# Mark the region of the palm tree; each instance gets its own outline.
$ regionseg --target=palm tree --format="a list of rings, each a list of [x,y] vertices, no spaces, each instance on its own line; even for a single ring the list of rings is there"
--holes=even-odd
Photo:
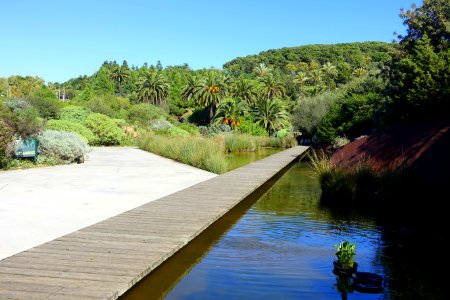
[[[255,121],[258,124],[264,127],[270,135],[271,134],[278,130],[288,127],[290,122],[290,118],[285,105],[280,99],[275,98],[274,100],[262,99],[258,103],[258,104],[254,111]]]
[[[354,76],[358,77],[362,77],[366,75],[367,74],[367,70],[362,67],[357,67],[359,68],[354,69],[352,73]]]
[[[240,101],[230,98],[226,98],[218,105],[216,115],[214,116],[213,123],[216,124],[226,124],[234,128],[240,125],[238,119],[240,116],[244,116],[247,111],[247,106],[245,102]]]
[[[292,63],[293,62],[288,62],[290,63],[287,63],[285,67],[290,73],[294,75],[298,69],[298,64]]]
[[[248,106],[252,107],[256,105],[256,99],[257,95],[256,88],[252,80],[246,78],[242,76],[241,76],[231,82],[230,90],[230,94],[232,98],[238,99],[245,102]]]
[[[306,82],[311,78],[307,77],[306,73],[302,72],[298,72],[300,73],[296,74],[293,81],[299,85],[301,94],[303,94],[304,86],[305,82]]]
[[[272,74],[268,74],[260,79],[260,82],[263,84],[260,89],[260,95],[264,98],[268,99],[272,99],[276,97],[281,97],[285,95],[285,89],[281,81],[277,80]]]
[[[159,105],[166,100],[169,94],[169,84],[160,71],[152,71],[146,70],[143,74],[138,81],[138,99],[143,102],[151,103],[155,105]]]
[[[131,75],[130,76],[130,71],[127,65],[120,66],[116,63],[112,68],[110,77],[114,82],[119,91],[119,95],[123,95],[123,91],[122,88],[123,84]]]
[[[261,78],[269,74],[270,74],[271,71],[272,70],[263,63],[260,63],[260,64],[253,68],[253,72],[256,73],[257,77]]]
[[[308,63],[301,61],[297,64],[297,70],[303,72],[307,72],[309,70],[309,66]]]
[[[320,86],[322,85],[322,81],[323,73],[321,69],[315,69],[310,72],[310,74],[312,83],[316,86]]]
[[[207,77],[203,79],[201,83],[201,87],[195,95],[196,100],[199,105],[209,108],[208,122],[212,120],[215,114],[217,105],[220,103],[221,99],[225,96],[226,92],[226,87],[222,80],[223,78],[216,72],[210,71],[207,76]]]
[[[193,98],[195,99],[196,95],[198,94],[202,87],[202,82],[200,78],[194,75],[187,77],[187,83],[183,90],[181,94],[182,99],[186,101],[188,101]]]
[[[333,80],[333,79],[337,74],[337,70],[335,66],[329,62],[327,62],[322,66],[322,70],[326,78],[326,80],[328,84],[328,89],[331,90],[331,84]]]

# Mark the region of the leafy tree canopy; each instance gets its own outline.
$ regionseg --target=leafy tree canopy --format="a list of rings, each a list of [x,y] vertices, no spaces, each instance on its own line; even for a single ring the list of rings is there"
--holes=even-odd
[[[407,35],[400,36],[398,51],[394,53],[388,77],[390,83],[388,92],[392,99],[392,118],[411,119],[448,116],[450,112],[450,86],[450,2],[446,0],[424,0],[420,7],[413,5],[411,10],[403,11],[400,15],[407,27]]]

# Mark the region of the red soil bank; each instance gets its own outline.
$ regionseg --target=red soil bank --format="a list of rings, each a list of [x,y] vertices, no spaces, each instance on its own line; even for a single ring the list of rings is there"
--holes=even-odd
[[[332,161],[337,164],[348,166],[354,164],[364,157],[369,158],[376,170],[383,170],[387,168],[395,168],[403,164],[412,168],[417,176],[425,183],[433,185],[443,185],[450,184],[450,120],[439,121],[425,121],[405,124],[394,127],[382,132],[369,136],[362,137],[346,145],[333,153],[332,157]]]

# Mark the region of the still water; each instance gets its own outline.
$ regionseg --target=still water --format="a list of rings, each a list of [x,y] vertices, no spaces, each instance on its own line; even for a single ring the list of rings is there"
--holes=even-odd
[[[260,148],[254,152],[236,152],[230,153],[226,155],[226,159],[228,167],[227,170],[232,170],[250,163],[281,151],[286,149],[280,148],[273,148],[267,147],[265,148]]]
[[[319,203],[321,191],[317,179],[313,177],[306,162],[301,161],[294,164],[285,174],[271,182],[254,197],[227,215],[163,265],[129,292],[122,299],[404,299],[443,299],[448,295],[443,281],[436,280],[436,268],[420,263],[415,265],[417,252],[428,257],[427,247],[419,246],[421,238],[416,236],[417,231],[402,226],[381,224],[370,218],[354,214],[343,216],[321,207]],[[347,286],[338,283],[338,277],[332,272],[335,246],[345,239],[356,244],[356,260],[359,272],[371,272],[383,276],[383,291],[375,293],[358,292]],[[431,256],[441,254],[432,252]],[[439,239],[429,241],[443,241]]]

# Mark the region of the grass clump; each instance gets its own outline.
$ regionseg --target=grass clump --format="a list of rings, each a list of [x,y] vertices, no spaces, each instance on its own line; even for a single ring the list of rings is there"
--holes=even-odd
[[[138,148],[184,163],[201,169],[218,174],[221,174],[227,171],[227,164],[224,152],[220,145],[214,142],[213,140],[201,137],[185,137],[179,136],[175,137],[171,136],[157,135],[149,133],[141,137],[138,142]]]
[[[283,148],[290,148],[298,144],[295,138],[291,135],[282,137],[269,136],[255,136],[247,134],[234,133],[230,134],[225,134],[220,136],[223,136],[225,151],[230,152],[252,152],[257,151],[260,147]]]
[[[287,135],[289,136],[279,137],[272,136],[270,137],[259,137],[261,147],[283,148],[290,148],[295,146],[298,145],[296,138],[292,135]]]
[[[349,211],[354,209],[372,214],[381,213],[385,214],[388,211],[393,214],[396,212],[403,212],[407,210],[411,212],[418,211],[422,208],[420,197],[423,188],[417,181],[414,176],[413,171],[401,164],[395,167],[392,167],[381,170],[376,169],[372,160],[368,157],[362,157],[359,161],[352,165],[346,166],[337,165],[333,164],[329,156],[322,151],[316,151],[312,150],[306,154],[313,173],[319,180],[322,190],[321,203],[334,208],[342,209]]]
[[[252,152],[256,151],[259,146],[258,140],[254,137],[250,135],[246,134],[239,134],[236,133],[232,134],[228,134],[224,135],[224,141],[225,151],[230,152]]]
[[[366,207],[372,205],[377,201],[383,186],[383,179],[385,175],[374,171],[372,163],[369,158],[363,158],[354,165],[346,167],[333,164],[329,156],[323,151],[313,151],[307,152],[307,157],[314,175],[318,177],[322,191],[321,201],[331,206],[343,208],[349,208]]]

